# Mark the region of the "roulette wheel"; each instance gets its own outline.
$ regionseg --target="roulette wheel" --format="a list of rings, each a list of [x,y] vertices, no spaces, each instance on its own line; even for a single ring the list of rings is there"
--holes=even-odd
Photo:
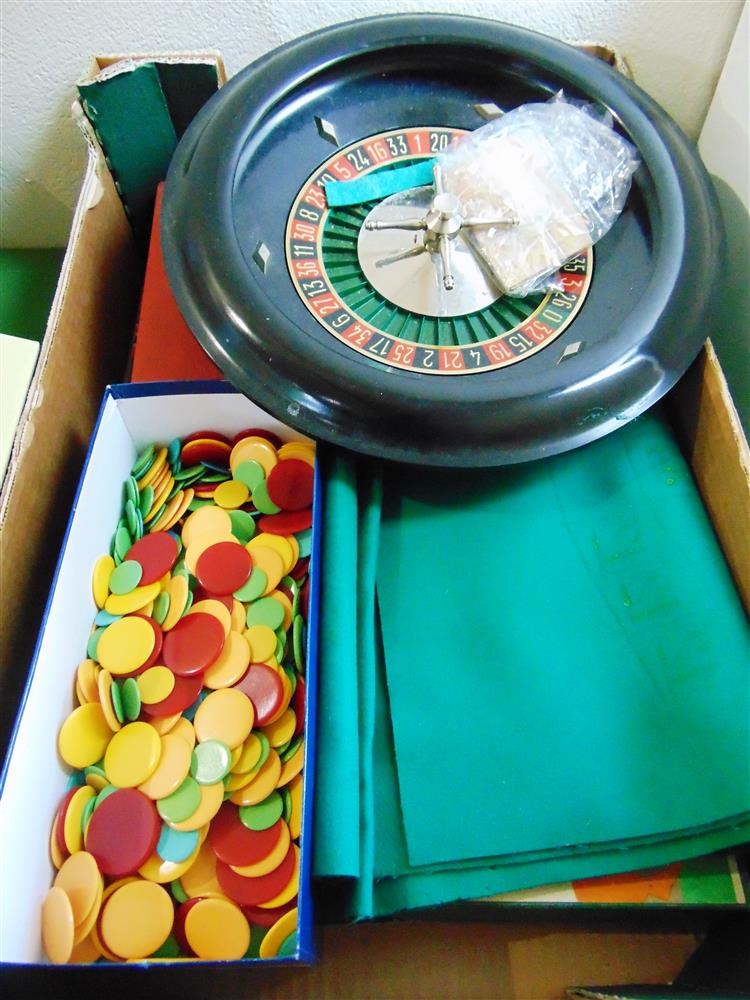
[[[162,213],[162,235],[167,271],[176,299],[195,336],[234,385],[285,422],[316,438],[375,456],[424,465],[493,466],[539,458],[587,443],[621,426],[658,400],[679,378],[700,349],[716,295],[721,266],[722,233],[712,188],[694,148],[666,113],[637,86],[591,55],[545,36],[487,20],[439,15],[390,15],[345,24],[293,41],[251,64],[208,102],[186,132],[169,167]],[[558,92],[608,108],[618,131],[634,145],[640,162],[624,210],[606,237],[562,266],[558,291],[512,299],[478,276],[475,264],[458,239],[452,245],[450,294],[437,301],[425,277],[440,256],[436,242],[427,254],[391,225],[399,209],[392,194],[337,208],[329,206],[324,187],[330,180],[381,180],[389,170],[426,163],[484,123],[521,104],[548,100]],[[437,211],[449,228],[451,210],[424,181],[410,193],[426,219]]]

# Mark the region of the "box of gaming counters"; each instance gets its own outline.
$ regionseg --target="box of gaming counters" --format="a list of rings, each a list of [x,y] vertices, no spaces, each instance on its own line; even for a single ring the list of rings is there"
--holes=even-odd
[[[105,393],[81,477],[0,784],[0,855],[3,859],[3,891],[0,895],[0,960],[14,965],[131,963],[156,967],[180,962],[305,963],[313,959],[310,879],[315,733],[320,488],[313,446],[221,381],[111,385]]]

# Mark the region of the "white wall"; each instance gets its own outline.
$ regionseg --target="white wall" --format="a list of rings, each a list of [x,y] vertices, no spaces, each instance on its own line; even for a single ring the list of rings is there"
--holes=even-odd
[[[378,13],[416,11],[465,13],[508,21],[565,39],[606,41],[627,58],[638,82],[673,115],[691,137],[697,137],[743,5],[743,0],[464,0],[455,1],[359,0],[316,2],[309,0],[36,0],[0,0],[3,54],[0,75],[0,186],[1,238],[4,246],[64,245],[84,159],[84,144],[70,118],[69,109],[75,94],[74,84],[93,54],[217,48],[224,54],[230,75],[272,47],[323,25]]]
[[[750,11],[745,5],[699,139],[699,150],[706,165],[712,174],[721,178],[733,189],[749,213],[750,211],[750,87],[749,83],[750,63]]]

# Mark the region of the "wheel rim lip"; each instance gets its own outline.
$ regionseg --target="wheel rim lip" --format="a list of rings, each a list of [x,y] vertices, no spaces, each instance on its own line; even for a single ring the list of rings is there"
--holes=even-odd
[[[193,123],[176,153],[168,175],[162,217],[165,264],[172,289],[193,333],[234,384],[279,417],[312,435],[382,457],[433,464],[485,465],[527,460],[586,443],[631,419],[661,397],[685,370],[706,337],[701,327],[709,312],[720,264],[721,230],[709,180],[689,142],[663,110],[637,87],[598,60],[553,39],[495,22],[463,17],[391,15],[341,26],[289,43],[248,67],[212,98]],[[435,396],[438,379],[404,371],[394,385],[381,386],[376,364],[344,348],[353,372],[366,371],[364,384],[349,385],[349,401],[336,398],[337,378],[326,378],[325,358],[342,357],[337,340],[317,340],[285,315],[288,326],[304,337],[315,369],[312,394],[292,371],[293,360],[289,345],[260,379],[233,358],[230,341],[239,335],[245,342],[245,353],[267,358],[275,321],[265,318],[270,300],[259,278],[249,270],[234,228],[233,202],[238,165],[253,133],[289,95],[320,74],[355,58],[360,53],[400,47],[430,47],[448,42],[470,44],[497,55],[512,56],[534,70],[533,80],[563,77],[569,85],[610,107],[635,145],[654,190],[656,204],[648,206],[654,241],[652,273],[644,294],[617,330],[556,370],[536,374],[534,394],[498,394],[498,386],[484,379],[470,405]],[[468,406],[476,413],[502,405],[511,428],[526,427],[528,414],[544,408],[549,427],[535,426],[532,433],[472,442],[470,446],[433,436],[437,407],[443,417]],[[388,389],[400,395],[408,388],[411,410],[428,424],[412,442],[372,440],[361,414]],[[617,399],[613,414],[591,426],[559,428],[575,395],[582,411],[595,404],[604,383]],[[223,240],[221,260],[189,260],[197,232],[210,221]],[[190,185],[186,171],[206,184],[187,221],[178,204]],[[219,131],[225,152],[218,163],[201,137]],[[681,303],[690,307],[680,342],[672,329]],[[238,116],[251,90],[256,105],[253,115]],[[207,287],[199,303],[192,289]],[[703,277],[697,289],[691,277]],[[350,428],[343,442],[342,427]]]

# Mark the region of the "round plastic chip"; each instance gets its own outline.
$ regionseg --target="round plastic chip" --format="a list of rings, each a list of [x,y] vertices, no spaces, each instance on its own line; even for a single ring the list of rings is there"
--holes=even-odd
[[[190,769],[191,774],[199,784],[214,784],[224,778],[230,769],[231,755],[229,747],[219,740],[210,739],[198,744],[193,751]]]
[[[201,585],[209,592],[216,595],[229,595],[238,590],[248,581],[253,569],[253,562],[250,554],[243,545],[232,542],[218,542],[202,552],[196,561],[196,575]]]
[[[236,688],[225,688],[210,693],[200,705],[195,715],[194,726],[198,741],[218,740],[224,743],[231,749],[243,743],[252,729],[255,717],[253,704],[249,697],[241,690]]]
[[[220,621],[212,615],[199,612],[184,617],[165,635],[162,653],[164,662],[176,675],[189,676],[202,673],[219,655],[224,643],[224,629]]]
[[[172,903],[168,893],[162,886],[147,880],[137,880],[122,886],[114,892],[103,907],[99,931],[103,941],[113,953],[125,959],[145,959],[163,945],[172,930],[174,915]]]
[[[143,571],[141,582],[142,586],[155,582],[163,578],[165,574],[171,570],[178,558],[178,546],[175,538],[167,532],[155,532],[145,536],[133,544],[127,553],[127,561],[137,561],[141,566]]]
[[[121,788],[132,788],[145,782],[155,771],[159,762],[161,751],[161,743],[159,735],[153,727],[145,722],[136,721],[128,724],[115,733],[108,745],[104,758],[104,768],[109,782]]]
[[[96,702],[90,702],[75,709],[63,724],[58,737],[58,749],[63,760],[73,768],[82,768],[94,764],[102,758],[113,735],[100,704]]]
[[[109,588],[112,594],[123,595],[129,593],[137,587],[141,580],[143,571],[140,563],[127,559],[112,571],[109,582]]]
[[[160,820],[153,803],[137,789],[116,789],[102,798],[101,794],[90,820],[86,838],[86,847],[96,860],[99,869],[103,875],[116,878],[132,874],[138,870],[155,850],[161,827]]]
[[[212,898],[199,899],[196,905],[191,907],[185,918],[184,933],[189,948],[200,958],[210,960],[239,960],[246,954],[250,944],[250,929],[246,918],[239,907],[226,899]]]
[[[74,942],[74,918],[71,903],[66,893],[60,888],[54,887],[49,890],[42,907],[42,942],[48,958],[54,964],[64,964],[69,961],[73,950]]]
[[[298,459],[281,460],[270,473],[267,480],[267,489],[268,495],[272,502],[282,510],[293,511],[299,510],[311,505],[313,497],[314,469],[306,462]],[[273,513],[271,510],[263,513]]]
[[[281,818],[283,810],[283,800],[278,791],[274,790],[266,799],[256,805],[239,807],[239,819],[249,830],[264,830],[270,828]]]
[[[101,666],[113,674],[129,674],[140,668],[148,659],[154,647],[155,641],[155,634],[149,623],[143,618],[131,616],[120,619],[107,627],[98,642],[97,657]]]
[[[278,711],[282,703],[284,690],[282,681],[278,673],[271,667],[263,663],[255,663],[250,665],[248,671],[235,687],[249,697],[255,708],[256,717],[255,724],[260,727],[267,724]]]
[[[170,795],[159,800],[156,807],[160,816],[165,820],[172,823],[182,822],[190,818],[195,812],[200,804],[201,798],[200,786],[192,777],[187,776],[177,790]]]

